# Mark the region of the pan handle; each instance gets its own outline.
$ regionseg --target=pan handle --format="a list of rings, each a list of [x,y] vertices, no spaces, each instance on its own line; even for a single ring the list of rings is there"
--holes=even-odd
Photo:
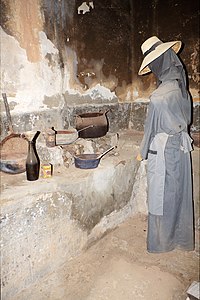
[[[116,146],[114,146],[110,148],[98,156],[97,159],[98,159],[102,158],[105,154],[114,149],[118,147]]]
[[[6,93],[2,93],[2,96],[3,98],[6,111],[7,118],[8,122],[8,128],[10,133],[14,132],[13,131],[13,127],[12,125],[10,111],[7,99]]]

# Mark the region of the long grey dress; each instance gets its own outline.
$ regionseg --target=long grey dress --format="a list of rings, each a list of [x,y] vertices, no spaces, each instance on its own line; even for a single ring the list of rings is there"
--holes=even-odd
[[[160,72],[155,71],[158,78],[162,82],[156,90],[151,94],[146,121],[143,140],[141,144],[141,155],[143,159],[147,159],[148,200],[148,210],[149,208],[148,223],[147,250],[150,252],[167,252],[179,247],[184,250],[194,250],[193,223],[192,179],[191,168],[191,161],[190,152],[192,149],[191,143],[192,141],[187,132],[187,127],[190,122],[191,109],[191,105],[187,92],[182,88],[185,84],[185,80],[182,66],[175,53],[170,48],[165,55],[167,58],[167,63],[163,64]],[[172,59],[173,68],[169,68]],[[178,71],[175,70],[175,64]],[[163,76],[163,70],[166,72]]]

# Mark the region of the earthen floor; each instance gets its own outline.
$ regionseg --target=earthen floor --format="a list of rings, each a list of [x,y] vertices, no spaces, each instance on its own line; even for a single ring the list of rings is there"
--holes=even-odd
[[[186,290],[193,281],[198,281],[199,269],[199,264],[198,245],[196,245],[196,250],[191,252],[185,252],[177,250],[168,253],[158,254],[151,254],[146,251],[147,217],[143,215],[138,215],[129,219],[115,229],[107,233],[98,241],[94,244],[89,246],[81,255],[63,265],[57,272],[52,273],[38,284],[21,292],[15,300],[71,300],[136,300],[140,299],[151,300],[178,300],[187,299]]]

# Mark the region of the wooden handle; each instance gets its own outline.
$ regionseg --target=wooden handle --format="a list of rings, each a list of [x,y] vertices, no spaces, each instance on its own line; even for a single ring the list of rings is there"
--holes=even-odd
[[[10,111],[7,99],[6,93],[2,93],[2,96],[3,98],[6,111],[7,118],[8,122],[8,128],[11,133],[13,132],[13,128],[11,118]]]

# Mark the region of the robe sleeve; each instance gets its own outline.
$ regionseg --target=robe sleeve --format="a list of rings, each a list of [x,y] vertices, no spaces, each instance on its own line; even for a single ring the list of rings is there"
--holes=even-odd
[[[156,122],[157,124],[156,117],[156,113],[154,104],[150,101],[148,108],[147,116],[145,122],[144,130],[144,134],[140,147],[140,152],[142,159],[147,159],[149,147],[153,138],[156,134]]]

